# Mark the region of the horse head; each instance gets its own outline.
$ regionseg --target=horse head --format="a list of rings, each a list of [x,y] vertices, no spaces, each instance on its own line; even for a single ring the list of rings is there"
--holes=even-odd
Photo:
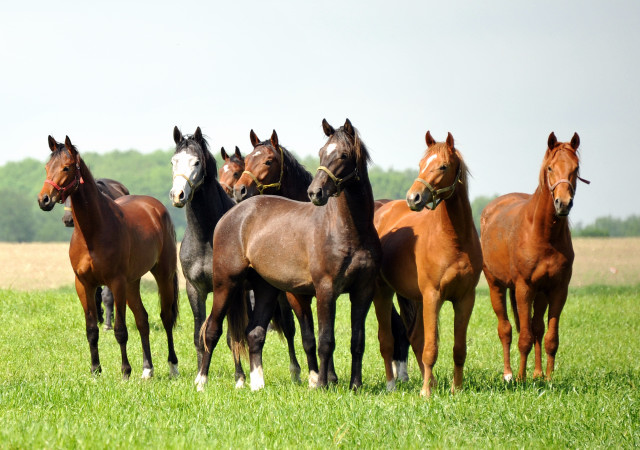
[[[552,131],[548,139],[548,146],[540,173],[540,186],[544,189],[545,184],[550,191],[553,201],[556,216],[560,217],[564,217],[568,216],[572,207],[578,179],[588,184],[589,182],[579,176],[579,158],[577,152],[580,142],[580,138],[576,132],[569,143],[564,143],[558,142],[555,135]]]
[[[328,139],[324,146],[319,150],[320,165],[307,192],[310,199],[316,206],[321,206],[327,203],[330,196],[339,196],[346,184],[350,182],[358,181],[361,175],[366,175],[369,156],[365,146],[361,141],[357,131],[347,118],[343,126],[336,130],[323,118],[323,129]]]
[[[56,203],[64,203],[69,196],[78,189],[79,185],[83,183],[82,176],[80,172],[80,158],[76,149],[71,142],[67,135],[64,144],[58,143],[52,136],[48,136],[48,141],[51,152],[51,157],[45,167],[47,177],[38,198],[38,202],[41,209],[45,211],[50,211],[54,207]]]
[[[207,162],[208,144],[202,134],[200,127],[198,127],[193,135],[185,135],[184,137],[176,125],[173,135],[176,146],[176,150],[171,160],[173,176],[173,184],[169,194],[174,206],[179,207],[184,207],[192,198],[195,192],[203,183],[207,172]]]
[[[427,149],[419,165],[420,169],[418,177],[407,192],[406,199],[408,206],[415,211],[419,211],[425,208],[433,210],[443,201],[453,196],[458,184],[464,184],[467,171],[460,155],[455,148],[453,136],[449,132],[445,142],[439,143],[434,140],[428,130],[425,137]]]
[[[264,141],[260,141],[255,132],[251,129],[250,134],[250,139],[254,149],[245,158],[245,167],[243,173],[234,186],[234,197],[237,202],[242,201],[252,196],[263,194],[266,189],[270,191],[266,193],[274,192],[281,189],[282,179],[284,168],[284,151],[279,144],[277,133],[274,129],[270,140]]]
[[[233,188],[241,176],[245,168],[245,161],[238,147],[236,145],[234,154],[228,155],[223,146],[221,149],[221,156],[224,162],[218,172],[218,176],[219,182],[229,197],[233,199]]]

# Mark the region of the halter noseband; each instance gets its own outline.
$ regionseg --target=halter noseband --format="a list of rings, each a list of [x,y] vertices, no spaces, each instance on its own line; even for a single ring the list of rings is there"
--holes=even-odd
[[[57,184],[51,179],[46,179],[45,182],[50,185],[58,191],[60,198],[58,199],[58,203],[64,203],[67,197],[71,194],[77,189],[80,184],[84,184],[84,181],[80,173],[80,167],[78,163],[76,163],[76,173],[73,181],[72,181],[66,186],[62,187]],[[67,192],[72,190],[73,189],[75,190],[72,192]]]
[[[189,177],[182,173],[178,173],[173,175],[173,180],[175,180],[175,178],[180,177],[184,178],[187,182],[191,189],[191,191],[189,197],[189,201],[190,201],[194,194],[197,188],[201,186],[202,185],[204,181],[205,175],[203,175],[201,179],[196,183],[193,183],[189,178]]]
[[[432,210],[436,208],[440,203],[441,201],[449,199],[453,194],[457,185],[460,181],[462,171],[460,167],[459,168],[454,181],[453,184],[447,187],[436,190],[432,185],[425,180],[419,177],[414,180],[423,184],[428,189],[432,196],[432,202],[429,202],[434,206],[429,208],[429,204],[426,204],[425,207]],[[446,197],[442,197],[442,194],[448,193],[449,193]]]
[[[562,183],[566,183],[570,186],[571,190],[571,195],[575,195],[575,189],[574,187],[568,179],[561,179],[552,185],[551,184],[549,180],[549,177],[547,175],[547,180],[548,186],[552,194],[558,185]],[[578,176],[578,179],[586,184],[590,184],[590,181],[585,179]]]
[[[270,188],[276,188],[278,191],[281,187],[282,179],[283,178],[284,162],[284,154],[282,146],[278,146],[281,154],[281,164],[280,177],[278,182],[269,184],[262,184],[253,173],[247,170],[243,170],[243,174],[248,174],[254,182],[259,193],[259,195],[263,195],[264,190]]]
[[[336,186],[337,190],[333,196],[337,197],[342,191],[342,186],[345,182],[354,177],[356,180],[360,180],[357,168],[347,176],[343,178],[339,178],[334,175],[327,167],[323,166],[319,166],[317,170],[318,171],[322,170],[333,180]]]

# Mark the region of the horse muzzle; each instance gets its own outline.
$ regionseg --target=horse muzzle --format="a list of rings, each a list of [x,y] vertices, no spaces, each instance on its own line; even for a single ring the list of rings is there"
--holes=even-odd
[[[57,202],[53,197],[48,195],[49,194],[41,194],[38,198],[38,203],[41,210],[46,211],[51,211],[54,207]]]
[[[559,198],[554,198],[554,205],[556,216],[561,217],[567,217],[572,209],[573,203],[573,198],[569,198],[569,201],[564,201]]]
[[[406,200],[409,207],[412,211],[420,211],[426,208],[431,210],[435,209],[442,199],[438,198],[434,200],[433,195],[427,188],[422,190],[410,191],[407,193]]]
[[[173,206],[180,208],[184,207],[189,200],[189,195],[187,195],[183,189],[176,190],[172,189],[170,192],[170,196]]]

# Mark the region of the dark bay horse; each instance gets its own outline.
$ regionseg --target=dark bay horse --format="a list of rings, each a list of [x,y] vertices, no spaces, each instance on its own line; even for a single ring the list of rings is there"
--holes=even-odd
[[[167,335],[170,373],[171,377],[178,374],[177,366],[178,362],[174,349],[173,332],[178,313],[178,287],[176,245],[174,228],[168,212],[161,202],[153,197],[132,195],[121,197],[114,201],[99,192],[96,181],[67,135],[64,144],[57,143],[50,135],[48,141],[52,154],[46,166],[47,177],[38,198],[40,208],[45,211],[51,211],[57,202],[62,203],[70,196],[75,227],[71,239],[69,251],[71,265],[75,274],[75,286],[85,314],[86,332],[91,354],[91,369],[93,373],[101,372],[98,348],[99,330],[97,324],[97,308],[93,300],[98,286],[107,285],[113,293],[115,302],[115,319],[114,334],[121,348],[123,378],[128,379],[132,370],[128,360],[126,346],[128,338],[125,315],[127,304],[132,311],[141,337],[143,352],[143,379],[150,378],[154,371],[150,352],[148,315],[140,297],[140,279],[148,270],[152,273],[158,285],[161,308],[161,319]]]
[[[234,198],[233,187],[241,176],[245,168],[244,158],[241,153],[239,148],[236,145],[234,154],[228,155],[223,146],[221,149],[221,156],[223,160],[223,164],[218,171],[218,181],[230,198]]]
[[[183,135],[176,125],[173,131],[173,136],[176,147],[172,160],[173,184],[169,194],[174,206],[185,209],[187,224],[179,255],[186,284],[186,288],[194,319],[194,343],[197,353],[197,363],[200,368],[204,349],[200,337],[200,330],[206,317],[206,300],[209,293],[213,291],[211,268],[213,259],[212,246],[214,229],[222,216],[235,205],[216,178],[217,169],[215,160],[209,149],[209,145],[198,126],[193,135]],[[238,354],[234,351],[234,358],[236,371],[235,378],[239,386],[243,385],[245,377]]]
[[[408,191],[406,201],[390,201],[376,210],[374,222],[380,236],[383,256],[375,299],[376,313],[378,318],[380,349],[384,360],[388,389],[395,389],[395,381],[391,363],[393,354],[390,317],[393,293],[397,294],[403,318],[408,330],[410,342],[423,375],[422,396],[430,397],[435,381],[432,371],[438,356],[438,318],[441,307],[446,300],[451,301],[454,309],[454,345],[453,349],[454,369],[452,392],[462,386],[464,365],[466,357],[466,338],[468,325],[475,301],[475,291],[482,269],[482,256],[480,243],[474,226],[468,192],[467,178],[468,170],[449,132],[446,142],[437,143],[427,131],[426,136],[427,149],[420,163],[420,174]]]
[[[99,286],[96,291],[95,300],[98,313],[98,322],[102,324],[104,320],[104,331],[113,330],[112,322],[114,302],[113,295],[108,287]],[[96,184],[100,192],[113,200],[120,197],[130,194],[128,189],[120,182],[106,178],[96,179]],[[66,227],[74,227],[73,217],[70,197],[67,197],[64,203],[64,212],[62,220]],[[104,303],[104,311],[102,306]],[[104,317],[106,314],[106,320]]]
[[[502,343],[504,362],[503,380],[511,381],[513,376],[510,361],[510,349],[512,338],[512,328],[508,318],[505,293],[509,289],[515,323],[519,333],[520,366],[517,378],[521,380],[526,380],[526,364],[531,348],[535,343],[535,368],[532,377],[537,378],[543,376],[541,348],[543,335],[547,357],[546,378],[549,380],[554,369],[555,357],[559,345],[558,328],[560,315],[566,301],[574,257],[568,220],[568,216],[572,206],[578,180],[587,181],[579,177],[579,159],[577,151],[580,143],[579,135],[575,133],[569,143],[560,143],[552,131],[548,139],[548,145],[539,174],[539,184],[534,194],[514,193],[501,196],[487,205],[481,216],[481,235],[484,258],[484,273],[489,285],[492,305],[498,319],[498,334]],[[548,307],[548,330],[545,336],[544,315]]]
[[[317,347],[320,363],[317,386],[327,386],[329,363],[335,347],[334,328],[337,296],[346,291],[350,294],[352,335],[351,342],[352,361],[350,387],[354,389],[362,385],[362,363],[365,319],[373,298],[375,277],[379,269],[380,245],[373,223],[374,202],[367,167],[369,153],[348,118],[343,127],[336,130],[323,119],[323,129],[329,140],[320,150],[320,166],[307,192],[313,203],[299,202],[276,196],[257,196],[241,203],[221,219],[214,234],[214,259],[213,263],[214,299],[211,312],[203,329],[206,350],[196,383],[201,390],[207,381],[212,352],[221,336],[223,319],[228,313],[231,331],[238,340],[246,336],[249,346],[252,389],[264,387],[261,353],[267,326],[274,308],[279,290],[317,298],[319,338]],[[244,279],[249,279],[256,293],[255,312],[246,331],[234,324],[246,305],[241,296]],[[307,340],[305,336],[313,335],[313,330],[302,329],[303,343],[310,368],[317,364],[315,339]],[[302,328],[312,323],[310,318],[301,322]]]

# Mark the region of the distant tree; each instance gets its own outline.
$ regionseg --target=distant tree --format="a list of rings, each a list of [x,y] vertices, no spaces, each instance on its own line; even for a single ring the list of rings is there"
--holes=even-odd
[[[11,242],[29,242],[33,240],[34,230],[33,209],[27,205],[34,200],[19,192],[8,190],[10,189],[0,189],[0,196],[3,212],[0,216],[0,241]]]
[[[478,234],[480,234],[480,220],[481,214],[485,207],[493,200],[499,196],[495,195],[493,196],[479,196],[475,198],[471,203],[472,212],[474,223],[476,227]]]

